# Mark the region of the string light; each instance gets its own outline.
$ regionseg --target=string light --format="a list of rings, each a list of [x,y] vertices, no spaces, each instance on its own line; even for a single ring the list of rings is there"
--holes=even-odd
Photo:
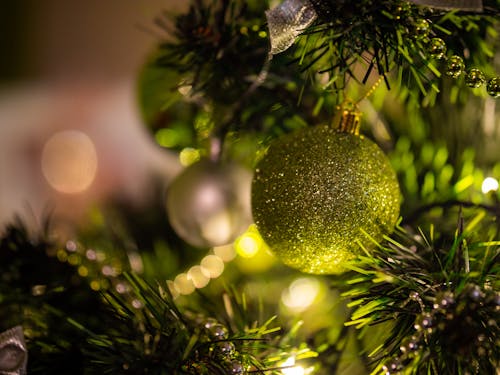
[[[197,265],[190,268],[187,274],[187,276],[192,282],[195,288],[202,288],[209,284],[210,278],[210,274],[207,275],[207,271],[205,271],[203,267]]]
[[[284,367],[281,371],[283,375],[305,375],[305,371],[303,367],[299,366],[295,366],[295,357],[291,356],[293,357],[289,357],[286,361],[282,363],[283,368]]]
[[[224,259],[216,254],[209,254],[203,258],[199,265],[192,266],[186,273],[182,273],[176,276],[174,280],[167,280],[166,284],[174,298],[176,298],[181,295],[189,295],[197,289],[207,286],[211,279],[219,277],[222,273],[224,269]],[[213,248],[214,253],[228,253],[228,246]],[[231,250],[234,254],[234,249]]]
[[[250,258],[255,256],[258,252],[262,246],[263,242],[259,234],[250,230],[249,230],[235,240],[235,247],[237,254],[245,258]]]
[[[188,277],[187,273],[181,273],[174,278],[173,285],[174,288],[179,294],[184,295],[188,295],[192,293],[196,288],[194,284],[192,279]]]
[[[129,284],[119,276],[123,273],[122,264],[118,259],[107,259],[106,254],[102,251],[84,247],[75,241],[68,240],[63,248],[58,249],[56,253],[49,256],[56,256],[60,262],[66,262],[76,267],[78,275],[88,279],[90,288],[95,291],[108,291],[111,287],[120,294],[124,295],[126,294],[133,308],[140,309],[144,307],[143,303],[135,297]],[[131,253],[136,255],[140,257],[137,253]],[[132,257],[132,259],[138,260]]]
[[[236,257],[236,252],[233,245],[229,244],[227,245],[215,247],[213,249],[214,254],[220,258],[225,262],[228,262],[232,260]]]
[[[176,288],[174,282],[171,280],[167,280],[166,284],[171,294],[174,299],[178,298],[180,295],[180,294]]]
[[[77,270],[78,274],[82,277],[87,277],[89,272],[88,273],[88,268],[82,265],[80,265]]]
[[[207,272],[209,277],[212,278],[216,278],[221,275],[224,269],[224,261],[219,256],[215,255],[207,255],[202,259],[201,264],[200,262],[202,268]]]
[[[486,194],[492,191],[497,191],[499,187],[499,181],[492,177],[488,177],[484,179],[484,180],[481,188],[483,193]]]
[[[312,305],[319,293],[320,289],[320,283],[316,278],[308,277],[300,278],[293,281],[288,288],[283,291],[281,300],[286,307],[291,310],[296,312],[300,312],[305,310]]]
[[[211,243],[223,243],[229,240],[230,242],[233,231],[234,220],[229,210],[221,210],[221,211],[208,218],[207,218],[206,222],[202,224],[200,229],[203,238],[204,238]]]
[[[167,280],[166,284],[174,298],[176,298],[181,295],[187,295],[192,293],[195,289],[207,286],[211,279],[215,279],[223,273],[224,267],[224,262],[228,262],[234,259],[237,253],[244,258],[248,259],[254,257],[260,250],[264,249],[265,245],[256,227],[253,223],[246,232],[235,240],[234,244],[216,247],[212,248],[211,253],[204,257],[199,264],[193,266],[185,273],[178,274],[173,280]]]

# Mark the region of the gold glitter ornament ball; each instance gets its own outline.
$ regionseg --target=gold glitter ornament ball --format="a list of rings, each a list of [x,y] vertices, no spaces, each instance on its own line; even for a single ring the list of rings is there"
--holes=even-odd
[[[367,238],[363,231],[377,241],[392,231],[399,215],[400,191],[395,173],[386,156],[378,146],[368,139],[349,133],[342,133],[328,126],[317,126],[303,129],[274,141],[257,167],[252,184],[252,211],[255,222],[264,240],[274,253],[287,265],[304,272],[316,274],[333,274],[345,271],[343,265],[345,261],[352,259],[359,250],[356,240],[360,240],[365,247],[373,246],[373,242]]]

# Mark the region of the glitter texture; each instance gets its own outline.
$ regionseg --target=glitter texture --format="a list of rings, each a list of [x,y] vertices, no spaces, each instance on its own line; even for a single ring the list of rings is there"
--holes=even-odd
[[[304,129],[281,138],[272,143],[266,154],[258,164],[252,185],[252,210],[255,222],[263,238],[275,254],[287,265],[307,273],[322,274],[332,274],[344,271],[343,263],[352,258],[360,250],[355,240],[360,240],[365,248],[373,247],[373,242],[367,238],[363,231],[376,240],[381,240],[383,235],[391,232],[399,215],[400,193],[396,175],[383,151],[370,140],[353,134],[341,133],[327,126],[317,126]]]

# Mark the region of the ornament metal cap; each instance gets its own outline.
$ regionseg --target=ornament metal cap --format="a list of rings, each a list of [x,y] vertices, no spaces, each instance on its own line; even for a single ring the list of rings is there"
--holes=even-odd
[[[337,112],[335,116],[334,115],[333,125],[336,130],[341,133],[346,133],[355,135],[359,136],[360,132],[360,126],[361,112],[359,112],[357,105],[351,101],[344,101],[341,105],[337,107]]]

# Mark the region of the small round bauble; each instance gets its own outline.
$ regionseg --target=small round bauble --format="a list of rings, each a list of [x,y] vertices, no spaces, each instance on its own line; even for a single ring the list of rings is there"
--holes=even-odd
[[[250,171],[236,164],[225,164],[208,160],[202,160],[186,168],[170,185],[167,192],[167,212],[170,223],[178,235],[189,244],[199,247],[219,246],[229,244],[246,230],[251,223],[250,194],[252,175]]]
[[[264,240],[275,254],[287,265],[304,272],[318,274],[333,274],[345,271],[343,264],[354,257],[359,250],[358,240],[367,248],[392,231],[399,215],[400,191],[395,173],[383,151],[373,142],[361,136],[340,132],[328,126],[317,126],[302,129],[297,132],[287,135],[273,142],[257,166],[252,185],[252,212],[256,225]]]

